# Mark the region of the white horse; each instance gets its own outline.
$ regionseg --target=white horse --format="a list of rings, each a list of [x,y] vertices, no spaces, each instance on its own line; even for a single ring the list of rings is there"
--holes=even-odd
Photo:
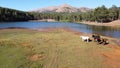
[[[91,37],[85,36],[80,36],[80,39],[81,37],[84,42],[86,40],[88,43],[90,38]]]

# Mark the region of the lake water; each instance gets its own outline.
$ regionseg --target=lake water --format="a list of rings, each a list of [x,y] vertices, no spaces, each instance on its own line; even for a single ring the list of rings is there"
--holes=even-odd
[[[94,33],[107,36],[118,38],[120,38],[120,28],[116,28],[104,26],[97,26],[89,25],[74,23],[69,23],[55,22],[5,22],[7,23],[3,22],[5,23],[0,23],[0,28],[4,28],[15,27],[19,27],[33,29],[48,28],[68,28],[78,31],[86,33]]]

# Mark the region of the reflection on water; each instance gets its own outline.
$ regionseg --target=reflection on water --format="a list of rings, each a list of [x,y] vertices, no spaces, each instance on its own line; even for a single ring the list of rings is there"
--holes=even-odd
[[[120,38],[120,28],[114,28],[116,27],[112,28],[114,27],[100,26],[95,26],[82,24],[74,23],[68,23],[54,22],[9,22],[5,23],[0,23],[0,28],[16,27],[28,28],[32,29],[47,28],[64,28],[62,27],[68,28],[82,32],[89,33],[93,33],[103,35],[109,36],[117,38]]]
[[[87,26],[87,30],[88,29],[92,30],[92,33],[103,35],[114,37],[118,38],[119,37],[120,39],[120,28],[111,27],[107,26]]]

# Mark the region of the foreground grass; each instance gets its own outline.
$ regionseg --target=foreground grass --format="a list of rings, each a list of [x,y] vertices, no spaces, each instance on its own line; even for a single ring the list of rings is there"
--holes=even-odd
[[[0,30],[0,52],[1,56],[0,57],[0,68],[110,68],[109,65],[105,64],[105,57],[100,53],[107,52],[112,52],[113,50],[113,49],[107,46],[98,45],[94,42],[86,43],[81,40],[78,35],[76,35],[72,33],[57,29],[52,31],[53,32],[42,32],[30,30],[24,29],[2,29],[4,30]]]

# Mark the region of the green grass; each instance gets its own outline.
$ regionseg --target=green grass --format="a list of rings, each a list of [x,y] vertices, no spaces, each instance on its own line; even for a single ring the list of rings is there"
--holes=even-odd
[[[103,52],[108,51],[108,52],[112,51],[112,48],[110,48],[107,46],[98,45],[94,42],[87,43],[82,41],[79,37],[78,35],[75,35],[69,32],[61,31],[63,30],[58,30],[51,32],[40,32],[31,30],[23,29],[3,29],[5,30],[0,30],[0,68],[107,68],[107,65],[105,65],[102,63],[106,60],[105,59],[101,54]],[[42,58],[39,59],[35,61],[32,61],[28,58],[31,56],[37,54],[42,55]]]

